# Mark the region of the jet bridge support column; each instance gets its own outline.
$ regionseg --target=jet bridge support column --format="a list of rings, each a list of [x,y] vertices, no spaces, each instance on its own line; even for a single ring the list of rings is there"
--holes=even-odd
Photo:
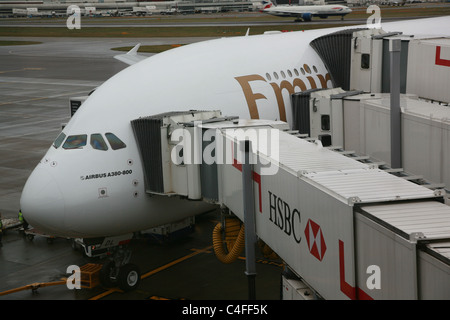
[[[256,274],[255,250],[256,240],[256,235],[255,216],[254,203],[253,180],[252,176],[253,174],[252,165],[250,161],[251,141],[245,140],[240,144],[241,152],[244,156],[244,160],[242,166],[242,180],[243,188],[244,210],[245,238],[246,269],[245,273],[248,279],[248,289],[249,291],[248,296],[249,300],[256,300],[256,294],[255,282]]]
[[[389,41],[390,61],[390,130],[391,152],[391,168],[401,168],[402,166],[401,121],[400,96],[400,63],[401,43],[401,39],[393,39]]]

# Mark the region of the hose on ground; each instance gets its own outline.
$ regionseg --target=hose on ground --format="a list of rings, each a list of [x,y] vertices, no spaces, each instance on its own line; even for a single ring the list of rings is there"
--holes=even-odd
[[[225,250],[223,241],[222,237],[222,233],[224,229],[222,223],[218,223],[215,227],[213,231],[213,246],[216,256],[222,263],[229,264],[235,261],[239,256],[245,246],[245,230],[244,226],[238,219],[232,218],[226,218],[225,221],[226,228],[225,229],[225,241],[228,253]]]

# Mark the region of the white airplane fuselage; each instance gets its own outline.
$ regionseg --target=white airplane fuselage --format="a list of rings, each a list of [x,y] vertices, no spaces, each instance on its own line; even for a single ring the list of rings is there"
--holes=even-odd
[[[208,206],[204,203],[165,197],[146,195],[142,165],[130,121],[142,117],[170,111],[191,110],[222,110],[223,114],[250,118],[248,103],[256,105],[259,118],[280,120],[277,95],[282,89],[274,90],[274,85],[279,86],[284,81],[291,84],[299,78],[309,90],[312,86],[323,87],[319,75],[324,79],[328,72],[314,50],[301,40],[308,36],[302,32],[281,34],[221,39],[199,43],[171,50],[147,59],[127,68],[104,83],[87,99],[69,122],[63,131],[66,136],[86,134],[88,138],[86,146],[76,149],[68,149],[51,147],[31,175],[24,188],[21,203],[22,212],[29,223],[48,233],[72,237],[91,237],[120,234],[144,229],[181,219],[200,212]],[[89,143],[89,135],[112,132],[128,146],[118,150],[95,150]],[[287,111],[284,120],[291,121],[289,91],[284,89],[283,108]],[[263,94],[266,99],[255,99],[255,94]],[[300,71],[307,64],[309,73]],[[324,86],[331,86],[329,79]]]
[[[306,14],[310,13],[314,16],[320,16],[324,17],[331,16],[344,16],[352,12],[350,8],[340,5],[319,5],[315,6],[272,6],[268,8],[263,9],[263,12],[272,15],[284,17],[297,16],[301,17],[302,14]]]
[[[101,85],[83,104],[63,130],[65,136],[87,135],[87,145],[74,149],[51,146],[30,176],[23,190],[21,201],[21,208],[24,216],[31,225],[46,233],[67,237],[94,237],[118,235],[141,230],[179,220],[199,213],[211,207],[206,203],[146,194],[141,160],[130,122],[135,119],[170,111],[197,110],[221,110],[224,115],[286,121],[292,124],[290,95],[294,92],[315,88],[333,87],[328,72],[320,58],[309,45],[311,40],[339,29],[322,30],[230,38],[208,41],[178,48],[150,57],[123,70]],[[90,143],[91,134],[100,134],[104,137],[109,132],[113,133],[125,143],[127,147],[115,150],[108,143],[108,150],[96,150]]]

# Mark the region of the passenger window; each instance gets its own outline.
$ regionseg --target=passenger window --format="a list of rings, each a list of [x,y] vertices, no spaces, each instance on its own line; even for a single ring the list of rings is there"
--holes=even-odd
[[[113,150],[116,150],[127,147],[126,146],[126,144],[120,140],[117,136],[112,133],[106,133],[105,135],[110,145]]]
[[[56,149],[59,148],[66,137],[66,135],[65,134],[61,132],[61,133],[56,139],[53,144],[53,145]]]
[[[83,135],[77,135],[69,136],[65,142],[63,146],[64,149],[74,149],[81,148],[85,146],[87,141],[87,135],[85,134],[81,134]]]
[[[101,134],[92,134],[90,139],[90,143],[93,148],[99,150],[108,150],[108,147],[106,143]]]

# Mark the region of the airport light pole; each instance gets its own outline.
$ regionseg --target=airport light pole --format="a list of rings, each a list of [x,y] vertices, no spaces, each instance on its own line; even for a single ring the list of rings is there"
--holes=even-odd
[[[390,61],[390,130],[391,152],[391,168],[402,168],[402,154],[401,119],[400,96],[400,66],[401,44],[401,39],[392,39],[389,41]]]

